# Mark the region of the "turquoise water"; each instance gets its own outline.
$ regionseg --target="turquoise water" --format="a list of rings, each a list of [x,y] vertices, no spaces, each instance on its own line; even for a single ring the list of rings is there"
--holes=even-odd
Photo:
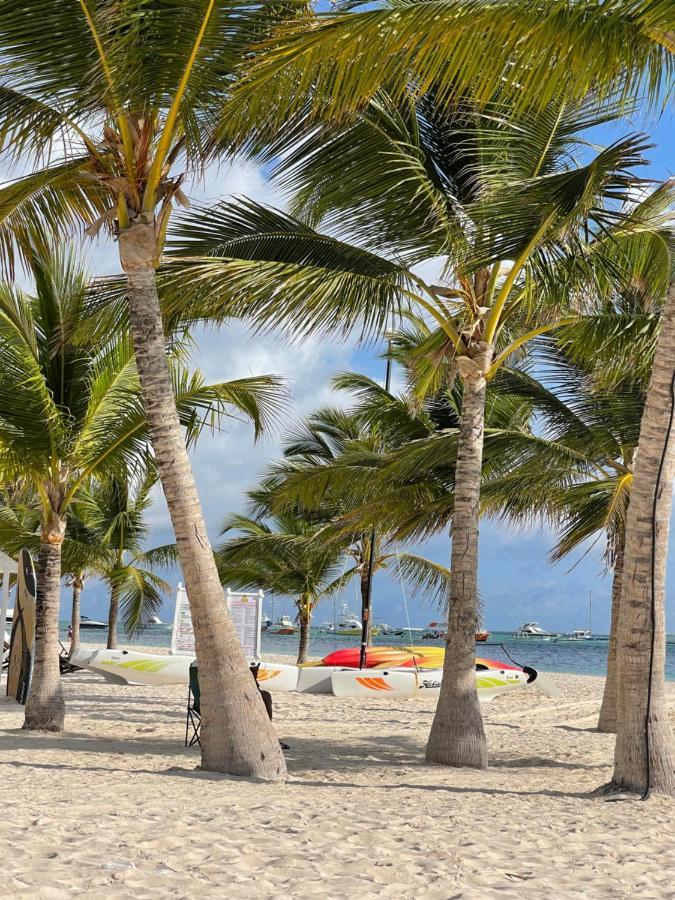
[[[509,654],[516,663],[523,665],[530,665],[543,671],[604,675],[606,671],[608,638],[601,636],[590,641],[568,642],[543,641],[534,639],[513,639],[511,633],[493,632],[488,642],[476,645],[477,655],[509,662]],[[310,653],[314,657],[322,657],[338,649],[354,646],[359,642],[353,637],[328,635],[313,628]],[[133,641],[121,633],[118,642],[121,646],[132,645],[169,647],[171,639],[171,626],[153,626],[142,630]],[[262,653],[295,656],[297,652],[298,636],[262,634]],[[378,646],[416,644],[432,646],[443,646],[443,641],[422,641],[419,632],[412,634],[412,641],[406,633],[402,636],[377,636],[373,642]],[[670,680],[675,680],[675,635],[669,635],[666,658],[666,677]],[[84,642],[106,646],[106,630],[82,630],[81,637]],[[61,624],[61,639],[65,642],[67,638],[67,622]]]

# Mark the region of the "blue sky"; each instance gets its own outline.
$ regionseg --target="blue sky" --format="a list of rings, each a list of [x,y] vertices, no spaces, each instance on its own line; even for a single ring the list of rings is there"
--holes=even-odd
[[[589,589],[593,593],[594,631],[607,632],[609,625],[610,578],[603,576],[602,540],[582,558],[574,557],[552,566],[547,557],[554,537],[538,530],[522,533],[487,521],[482,523],[480,542],[480,589],[485,603],[485,623],[491,630],[510,630],[525,620],[535,619],[554,631],[587,626]],[[384,368],[376,346],[361,350],[356,345],[316,339],[291,346],[277,337],[250,335],[242,325],[233,324],[220,331],[197,331],[193,359],[211,381],[272,372],[286,376],[293,394],[293,406],[285,418],[286,424],[318,407],[338,399],[330,387],[331,376],[343,370],[358,370],[381,380]],[[242,510],[243,496],[265,464],[278,455],[278,435],[270,435],[254,447],[251,427],[233,419],[221,434],[205,435],[193,454],[193,464],[212,541],[217,540],[220,522],[230,513]],[[246,194],[267,203],[280,204],[282,200],[254,165],[242,163],[208,173],[204,183],[192,190],[191,197],[211,201],[233,194]],[[594,136],[605,144],[629,129],[648,130],[657,146],[649,154],[651,162],[644,175],[661,180],[674,174],[675,123],[671,111],[656,122],[636,122]],[[385,573],[376,578],[373,594],[376,618],[397,624],[405,621],[401,587]],[[84,614],[102,618],[108,606],[103,586],[92,582],[86,586],[82,601]],[[118,272],[116,248],[110,244],[91,247],[88,252],[94,272]],[[153,544],[172,540],[171,528],[160,492],[151,514]],[[441,534],[415,550],[445,564],[449,562],[450,538]],[[422,597],[408,597],[411,624],[424,625],[439,613],[423,603]],[[165,602],[162,618],[168,622],[173,616],[173,596]],[[355,609],[358,601],[355,588],[346,592],[345,600]],[[675,560],[670,561],[669,595],[673,596]],[[319,608],[316,618],[319,623],[329,617],[331,610]],[[63,591],[62,616],[68,616],[69,595]],[[174,584],[181,578],[177,570],[168,577]]]

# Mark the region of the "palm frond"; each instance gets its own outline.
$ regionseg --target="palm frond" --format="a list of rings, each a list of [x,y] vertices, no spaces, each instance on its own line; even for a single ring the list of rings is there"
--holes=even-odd
[[[564,83],[570,97],[583,97],[593,89],[606,96],[620,88],[626,95],[644,85],[652,98],[656,98],[673,69],[673,45],[667,1],[642,0],[627,7],[619,0],[599,5],[567,0],[545,6],[531,0],[503,4],[492,0],[411,0],[369,8],[319,13],[310,29],[303,20],[279,27],[265,44],[234,94],[239,100],[235,122],[223,123],[223,130],[251,132],[250,121],[262,122],[261,129],[270,129],[270,121],[279,127],[308,106],[318,116],[340,119],[360,108],[385,86],[398,100],[408,89],[412,71],[419,95],[434,87],[443,103],[470,92],[478,102],[487,102],[499,91],[515,105],[535,104],[543,110]]]
[[[162,275],[163,306],[169,318],[177,313],[187,322],[206,318],[218,321],[229,316],[248,318],[255,326],[291,330],[296,334],[339,329],[346,333],[360,325],[365,334],[379,331],[401,303],[401,288],[407,280],[399,265],[359,247],[317,232],[298,220],[250,200],[241,200],[198,211],[178,224],[170,249],[174,256],[169,259]]]

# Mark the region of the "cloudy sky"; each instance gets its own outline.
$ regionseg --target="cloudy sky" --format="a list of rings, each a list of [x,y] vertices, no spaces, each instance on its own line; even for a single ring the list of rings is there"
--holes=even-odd
[[[593,591],[594,631],[608,631],[610,582],[603,574],[601,541],[582,558],[574,557],[552,567],[546,558],[553,541],[552,535],[538,531],[523,534],[485,521],[481,527],[480,560],[480,587],[485,603],[487,628],[510,630],[525,620],[535,619],[552,630],[568,630],[588,624],[588,591]],[[298,417],[338,398],[329,383],[335,373],[353,369],[381,379],[384,365],[377,357],[378,348],[362,349],[351,343],[313,339],[292,346],[278,337],[251,335],[241,324],[229,324],[221,330],[200,330],[195,333],[194,361],[212,382],[268,372],[286,377],[291,388],[293,400],[283,424],[290,424]],[[278,453],[278,435],[271,435],[254,446],[251,426],[233,418],[219,434],[204,434],[193,455],[194,469],[212,541],[217,540],[220,523],[228,514],[242,510],[244,492],[254,484],[257,475]],[[263,202],[281,205],[283,200],[254,165],[242,163],[208,172],[204,183],[192,187],[191,198],[213,202],[230,194],[251,196]],[[657,146],[651,153],[650,177],[662,179],[672,175],[672,147],[675,143],[675,126],[671,115],[649,129]],[[374,588],[375,618],[397,624],[406,621],[401,588],[385,574],[377,577]],[[86,252],[96,273],[119,272],[115,245],[90,245]],[[172,531],[160,491],[151,514],[152,543],[172,541]],[[83,596],[83,613],[93,617],[105,616],[107,601],[103,587],[91,582]],[[446,564],[449,559],[449,537],[442,534],[416,550]],[[422,597],[407,597],[411,623],[424,626],[437,612],[424,603]],[[173,597],[166,600],[161,618],[169,622],[173,613]],[[356,588],[346,591],[345,600],[354,609],[358,608]],[[318,609],[317,621],[332,617],[331,609]],[[69,598],[64,591],[61,617],[67,617]],[[178,570],[169,576],[173,584],[181,579]],[[674,585],[675,563],[671,562],[670,585]],[[603,134],[607,142],[619,134]]]

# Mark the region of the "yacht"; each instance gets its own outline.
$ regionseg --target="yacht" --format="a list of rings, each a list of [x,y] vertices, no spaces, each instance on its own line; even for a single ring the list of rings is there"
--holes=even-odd
[[[427,640],[447,640],[447,625],[432,621],[422,633],[422,639]],[[490,638],[490,633],[485,630],[480,630],[475,633],[475,641],[480,642],[485,642]]]
[[[524,639],[531,639],[550,640],[559,636],[557,633],[548,632],[535,622],[527,622],[522,624],[517,631],[513,633],[513,638]]]
[[[390,635],[399,636],[405,634],[405,629],[402,627],[391,626],[385,623],[380,623],[379,628],[379,632],[383,635]]]
[[[296,634],[297,628],[288,615],[282,615],[276,622],[268,626],[265,630],[268,634],[291,635]]]
[[[108,623],[103,622],[91,619],[84,615],[80,615],[80,628],[83,629],[87,628],[92,629],[108,629]]]
[[[344,605],[343,605],[340,617],[337,621],[324,623],[320,630],[330,634],[344,635],[349,636],[361,636],[362,632],[362,624],[360,619]],[[381,629],[378,625],[372,624],[371,633],[374,637],[379,634]]]

